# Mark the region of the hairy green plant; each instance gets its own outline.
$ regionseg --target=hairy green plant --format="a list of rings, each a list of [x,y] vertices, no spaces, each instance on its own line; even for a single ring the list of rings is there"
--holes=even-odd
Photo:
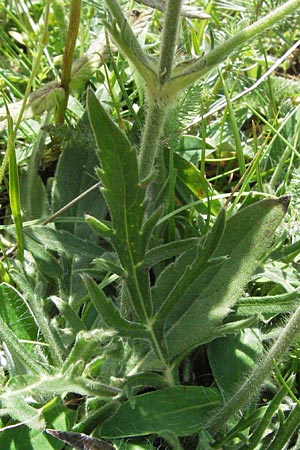
[[[294,280],[287,292],[280,290],[264,296],[243,296],[245,287],[254,273],[269,256],[274,265],[298,249],[285,248],[285,255],[272,248],[275,232],[284,219],[290,200],[288,196],[269,196],[258,202],[248,197],[238,211],[234,202],[230,211],[218,199],[210,199],[213,191],[205,176],[204,168],[198,169],[175,153],[177,139],[174,124],[181,120],[176,110],[183,92],[198,80],[204,78],[231,53],[297,9],[300,0],[290,0],[200,57],[176,64],[176,51],[180,29],[181,1],[170,0],[166,3],[161,45],[158,57],[149,54],[140,43],[117,0],[106,0],[108,14],[104,23],[115,44],[133,65],[143,80],[146,99],[145,121],[140,141],[117,126],[104,105],[90,89],[87,93],[87,110],[75,129],[55,128],[63,134],[69,132],[55,173],[50,202],[53,215],[37,218],[28,207],[28,221],[23,227],[5,226],[7,239],[17,239],[22,262],[12,262],[9,272],[12,282],[0,284],[3,303],[0,307],[0,332],[9,373],[9,380],[2,374],[0,396],[3,430],[0,436],[0,447],[18,449],[14,436],[35,448],[62,449],[62,441],[80,450],[122,448],[124,439],[128,439],[128,448],[153,449],[156,434],[172,448],[211,448],[250,445],[254,448],[259,439],[264,438],[270,421],[290,388],[288,382],[268,407],[255,407],[258,396],[274,365],[292,344],[299,331],[299,309],[293,305],[299,291]],[[265,350],[255,331],[260,313],[266,320],[294,310],[282,328],[280,337]],[[234,134],[244,191],[251,181],[255,165],[246,167],[237,123],[224,80],[221,76]],[[72,85],[71,55],[74,49],[74,37],[69,29],[64,61],[62,113]],[[299,412],[298,403],[287,418],[285,432],[278,431],[268,448],[276,449],[288,442],[294,433]],[[236,356],[232,363],[238,365],[238,374],[227,362],[226,377],[213,354],[227,349],[248,352],[244,367]],[[193,381],[195,358],[206,355],[205,345],[215,385]],[[39,189],[39,202],[49,205],[45,190]],[[185,200],[186,204],[176,210],[174,196]],[[161,139],[171,129],[170,149]],[[201,151],[205,152],[206,130],[203,124]],[[70,409],[67,404],[80,398],[77,411]],[[79,19],[79,2],[71,2]],[[198,201],[190,202],[191,193],[196,194]],[[31,181],[24,183],[30,196]],[[37,172],[36,165],[29,174],[32,178]],[[275,185],[278,178],[276,171],[271,181]],[[139,438],[149,436],[151,444]],[[245,411],[245,418],[238,417],[240,411]],[[172,223],[166,232],[166,223],[171,219]],[[113,439],[113,445],[102,439]],[[200,221],[195,227],[194,216]]]

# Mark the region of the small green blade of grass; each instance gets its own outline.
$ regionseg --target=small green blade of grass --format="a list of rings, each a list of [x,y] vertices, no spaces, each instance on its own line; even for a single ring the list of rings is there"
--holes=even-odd
[[[234,112],[231,101],[230,95],[228,91],[221,71],[219,69],[219,75],[223,85],[224,94],[226,99],[229,116],[233,132],[233,135],[235,143],[240,172],[240,173],[242,177],[246,170],[245,158],[244,157],[241,140],[239,130]]]
[[[9,196],[10,206],[14,221],[16,229],[16,235],[18,246],[17,254],[18,258],[21,262],[23,261],[24,251],[24,243],[22,225],[21,209],[20,196],[20,190],[18,170],[16,157],[15,150],[15,136],[13,128],[13,122],[7,107],[8,138],[7,145],[7,149],[9,169]]]

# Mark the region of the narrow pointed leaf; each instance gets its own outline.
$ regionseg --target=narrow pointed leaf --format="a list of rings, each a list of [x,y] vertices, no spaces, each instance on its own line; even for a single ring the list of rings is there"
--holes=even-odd
[[[0,288],[0,296],[1,300],[0,305],[0,316],[3,321],[16,336],[18,339],[35,340],[37,336],[37,326],[32,315],[28,304],[23,296],[12,286],[6,283],[1,283]]]
[[[230,398],[236,386],[246,377],[256,364],[258,359],[263,353],[263,346],[257,330],[248,328],[240,332],[221,338],[216,339],[208,345],[208,355],[211,368],[216,381],[225,398]]]
[[[296,309],[296,301],[299,296],[300,292],[299,288],[292,291],[282,294],[272,296],[254,297],[246,297],[240,298],[235,307],[236,311],[238,315],[244,315],[259,314],[266,315],[287,314]]]
[[[165,244],[155,247],[151,249],[147,252],[145,257],[144,262],[146,266],[151,266],[157,263],[181,254],[188,250],[192,249],[201,242],[203,243],[203,238],[192,237],[194,238],[189,238]]]
[[[13,392],[10,396],[8,389],[6,394],[0,395],[1,408],[5,411],[5,414],[8,414],[13,418],[17,420],[22,423],[23,422],[31,428],[37,430],[42,430],[45,426],[45,421],[41,410],[36,409],[29,405],[22,395],[14,395]]]
[[[212,188],[206,179],[201,173],[199,169],[195,165],[183,158],[177,153],[174,153],[174,166],[177,172],[177,177],[180,183],[181,183],[195,196],[200,199],[209,197],[213,192]],[[210,203],[210,209],[215,215],[220,209],[220,204],[219,200],[212,200]],[[201,211],[203,208],[203,212],[207,212],[207,206],[200,205]]]
[[[52,192],[52,212],[56,212],[77,198],[77,200],[69,205],[68,209],[60,213],[60,218],[71,217],[78,218],[86,215],[97,216],[98,219],[103,219],[107,213],[107,208],[104,200],[99,188],[93,189],[87,195],[80,199],[78,197],[83,193],[95,185],[94,171],[98,160],[95,150],[95,144],[87,113],[84,113],[82,117],[74,128],[65,126],[53,129],[58,135],[57,137],[59,141],[65,142],[56,168]],[[67,221],[55,224],[57,229],[67,231],[81,238],[92,239],[96,244],[97,240],[97,236],[90,233],[90,227],[86,224]]]
[[[124,276],[124,270],[118,265],[107,259],[103,258],[96,258],[94,261],[94,263],[97,267],[99,270],[103,269],[106,271],[111,272],[119,276]]]
[[[226,220],[225,212],[222,208],[217,218],[204,243],[202,239],[198,239],[194,246],[190,250],[185,252],[175,261],[174,265],[169,265],[160,276],[156,285],[153,290],[153,301],[155,306],[161,304],[156,320],[159,327],[166,319],[168,314],[180,303],[177,309],[178,316],[181,316],[189,305],[189,301],[180,302],[181,299],[189,289],[194,280],[209,267],[216,271],[216,265],[223,264],[224,258],[213,258],[224,232]]]
[[[36,225],[24,228],[24,233],[32,239],[48,249],[56,252],[77,255],[79,254],[88,255],[92,257],[99,257],[103,252],[103,250],[92,242],[82,239],[67,231],[53,229],[47,226]]]
[[[143,255],[146,250],[148,246],[150,238],[153,232],[153,230],[157,224],[158,221],[161,216],[162,212],[162,207],[159,207],[158,209],[154,211],[152,215],[147,219],[143,225],[141,233],[142,233],[142,243]]]
[[[108,239],[112,238],[114,233],[114,230],[101,221],[97,219],[94,217],[87,215],[86,220],[88,224],[91,228],[94,231],[103,238]]]
[[[207,254],[207,258],[211,259],[218,247],[225,230],[226,222],[226,212],[224,208],[222,208],[219,213],[214,224],[214,225],[208,234],[204,245],[205,253]]]
[[[147,333],[144,327],[138,324],[130,322],[121,317],[119,310],[116,308],[111,299],[107,298],[104,293],[93,280],[85,275],[83,278],[89,294],[94,305],[97,311],[103,319],[106,324],[113,329],[117,330],[121,335],[129,337],[140,337],[144,338],[147,337]]]

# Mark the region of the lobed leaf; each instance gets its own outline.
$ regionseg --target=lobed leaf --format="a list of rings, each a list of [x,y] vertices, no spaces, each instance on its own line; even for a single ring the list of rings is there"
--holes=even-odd
[[[138,315],[145,320],[151,313],[151,302],[148,275],[141,266],[149,236],[145,239],[141,231],[144,218],[144,204],[145,190],[139,182],[138,163],[135,149],[131,145],[127,138],[114,123],[91,91],[89,91],[87,106],[91,124],[95,137],[98,149],[99,158],[101,162],[101,170],[100,174],[103,185],[103,194],[108,204],[112,220],[112,227],[115,231],[112,242],[117,251],[119,259],[125,271],[128,289],[129,289],[133,306]]]
[[[214,257],[228,257],[222,264],[216,267],[210,267],[197,277],[181,300],[181,305],[189,304],[184,313],[173,315],[173,321],[168,322],[166,332],[166,338],[169,354],[171,360],[199,345],[212,340],[217,334],[217,328],[241,296],[245,285],[258,265],[260,260],[273,240],[273,234],[285,215],[289,202],[288,196],[277,199],[262,200],[243,209],[228,220],[224,234]]]
[[[98,149],[99,158],[101,162],[101,178],[104,186],[103,193],[109,207],[115,232],[115,236],[114,243],[118,251],[119,257],[124,267],[131,266],[132,260],[136,263],[141,261],[141,240],[138,236],[142,226],[144,212],[142,206],[145,190],[139,185],[138,165],[135,151],[126,137],[113,122],[91,91],[88,92],[88,110]],[[127,251],[130,245],[130,252]]]

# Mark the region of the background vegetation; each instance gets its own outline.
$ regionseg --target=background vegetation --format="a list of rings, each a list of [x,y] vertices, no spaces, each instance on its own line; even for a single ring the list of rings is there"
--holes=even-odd
[[[29,1],[5,1],[0,6],[0,75],[1,79],[0,140],[1,258],[0,262],[1,410],[0,448],[15,450],[90,449],[267,449],[300,448],[299,424],[299,228],[299,67],[299,1],[193,1],[179,9],[180,1],[159,2]]]

